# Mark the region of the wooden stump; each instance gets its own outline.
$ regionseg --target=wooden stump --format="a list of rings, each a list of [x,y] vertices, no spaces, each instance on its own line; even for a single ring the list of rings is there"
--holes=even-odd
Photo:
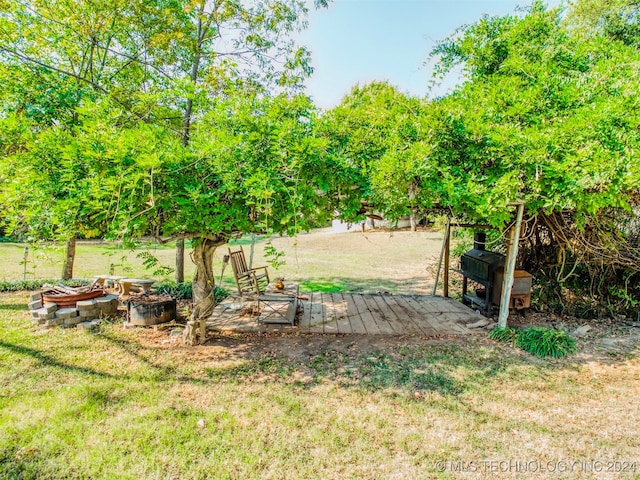
[[[206,322],[203,318],[202,320],[192,320],[188,321],[185,329],[183,335],[183,341],[185,345],[193,346],[198,345],[205,343],[206,339]]]

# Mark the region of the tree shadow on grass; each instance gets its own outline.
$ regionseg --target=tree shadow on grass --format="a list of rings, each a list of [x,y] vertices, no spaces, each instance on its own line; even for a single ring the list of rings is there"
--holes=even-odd
[[[17,446],[12,446],[0,449],[0,478],[7,479],[32,479],[34,480],[46,478],[51,478],[51,472],[47,472],[43,466],[40,452],[35,449],[28,449],[24,450]]]
[[[0,304],[0,311],[23,311],[27,309],[27,307],[23,304]]]
[[[203,379],[186,375],[180,372],[178,366],[169,366],[156,362],[144,355],[140,353],[140,344],[123,338],[120,338],[104,331],[100,331],[99,338],[103,340],[125,352],[136,360],[143,364],[151,372],[150,379],[162,382],[169,381],[190,382],[196,384],[202,384],[206,382]],[[132,375],[128,375],[124,378],[132,379]]]
[[[87,367],[79,366],[59,361],[58,359],[41,351],[20,345],[16,345],[8,342],[0,341],[0,348],[3,348],[17,354],[31,357],[38,361],[41,365],[50,367],[59,368],[70,372],[74,372],[104,378],[115,378],[114,376],[108,373],[98,371]]]

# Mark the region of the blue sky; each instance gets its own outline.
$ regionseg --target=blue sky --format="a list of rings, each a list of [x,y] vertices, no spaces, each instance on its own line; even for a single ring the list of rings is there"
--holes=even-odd
[[[314,74],[307,82],[307,92],[321,108],[327,109],[337,105],[356,83],[365,84],[374,80],[387,80],[404,91],[419,96],[427,96],[433,65],[424,63],[428,60],[428,54],[437,41],[446,38],[462,25],[472,23],[481,18],[483,14],[496,15],[513,14],[518,7],[530,5],[530,0],[333,0],[328,9],[310,9],[309,26],[300,39],[311,51]],[[435,93],[441,94],[454,84],[452,80]],[[546,4],[557,5],[560,0],[550,0]]]

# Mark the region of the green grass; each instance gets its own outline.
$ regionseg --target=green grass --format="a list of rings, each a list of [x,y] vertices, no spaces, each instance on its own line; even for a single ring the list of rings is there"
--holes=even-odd
[[[577,347],[575,340],[568,333],[550,328],[535,327],[523,329],[515,329],[508,327],[504,328],[496,327],[489,334],[489,338],[499,341],[517,345],[525,351],[542,358],[549,357],[559,358],[577,352]]]
[[[367,280],[350,279],[346,278],[334,279],[317,278],[308,280],[302,279],[299,283],[300,291],[307,292],[337,293],[346,291],[356,293],[372,293],[382,291],[393,293],[397,293],[397,288],[394,282],[386,280],[375,279]]]
[[[434,263],[440,248],[440,234],[432,232],[379,232],[363,234],[329,234],[324,230],[294,237],[277,237],[270,239],[274,249],[285,254],[280,260],[286,262],[277,269],[268,264],[269,256],[264,254],[269,238],[260,236],[256,238],[253,266],[267,265],[272,278],[282,276],[288,281],[298,282],[302,291],[314,291],[332,293],[343,291],[366,293],[385,291],[396,293],[430,292],[431,275],[426,268]],[[174,273],[169,271],[175,267],[175,243],[162,244],[155,242],[142,243],[132,250],[117,243],[86,241],[78,241],[73,278],[90,279],[95,276],[109,274],[132,277],[152,278],[158,281],[174,280]],[[23,258],[25,244],[0,243],[0,255],[3,260],[3,270],[0,274],[0,281],[13,282],[17,281],[60,278],[64,253],[63,245],[48,244],[30,245],[25,272]],[[223,257],[228,251],[226,244],[215,251],[213,262],[216,283],[220,283],[220,275],[223,271]],[[229,291],[235,290],[235,281],[230,267],[226,265],[220,286]],[[251,237],[246,235],[231,242],[232,246],[242,245],[249,260]],[[195,268],[189,257],[189,244],[185,260],[185,278],[188,282],[193,276]]]
[[[307,478],[436,478],[435,461],[487,459],[550,460],[635,459],[640,452],[637,427],[627,419],[640,411],[640,398],[636,393],[640,364],[635,356],[599,364],[579,364],[565,360],[545,361],[518,353],[509,346],[480,339],[430,344],[414,339],[375,340],[371,337],[253,336],[213,337],[206,346],[189,348],[164,341],[170,333],[143,329],[125,330],[118,322],[106,324],[92,332],[69,329],[37,330],[28,318],[25,292],[0,293],[0,479],[83,478],[106,479]],[[590,473],[575,472],[570,478],[592,478]],[[443,478],[454,478],[454,474],[446,471]]]
[[[576,342],[568,333],[550,328],[528,328],[518,332],[517,339],[517,344],[524,350],[541,358],[548,357],[563,357],[577,351]]]

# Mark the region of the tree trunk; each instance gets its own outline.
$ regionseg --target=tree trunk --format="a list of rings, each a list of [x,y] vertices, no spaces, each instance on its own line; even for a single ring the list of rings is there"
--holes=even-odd
[[[415,199],[417,195],[418,191],[418,187],[416,183],[412,182],[409,186],[408,193],[411,206],[410,221],[410,228],[413,233],[417,230],[417,209],[415,206]]]
[[[184,282],[184,239],[178,239],[176,243],[176,282],[180,283]]]
[[[62,274],[62,280],[68,280],[72,279],[73,275],[73,271],[76,249],[76,236],[74,235],[68,239],[66,243],[66,252]]]
[[[214,294],[214,290],[215,282],[213,268],[213,256],[217,247],[225,243],[223,239],[218,239],[214,240],[205,238],[198,238],[193,241],[192,259],[196,266],[196,270],[193,281],[193,294],[194,310],[192,316],[192,320],[205,320],[211,316],[215,305]]]

